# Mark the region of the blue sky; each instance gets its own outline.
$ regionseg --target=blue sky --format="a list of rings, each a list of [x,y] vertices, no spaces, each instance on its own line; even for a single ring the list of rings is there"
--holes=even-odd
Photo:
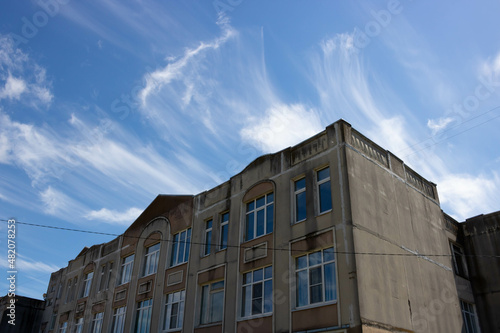
[[[158,194],[195,194],[227,180],[259,155],[280,150],[304,140],[341,117],[383,147],[396,154],[423,176],[437,184],[443,210],[460,220],[500,209],[500,35],[498,31],[499,1],[439,1],[317,2],[225,0],[207,1],[129,1],[107,0],[93,2],[47,0],[2,2],[0,15],[0,219],[14,218],[22,222],[121,234]],[[106,242],[113,237],[17,225],[18,294],[40,298],[46,290],[50,273],[64,266],[86,246]],[[0,224],[2,254],[7,252],[6,223]],[[5,278],[0,283],[3,295],[8,291]],[[5,272],[8,263],[4,254],[0,265]]]

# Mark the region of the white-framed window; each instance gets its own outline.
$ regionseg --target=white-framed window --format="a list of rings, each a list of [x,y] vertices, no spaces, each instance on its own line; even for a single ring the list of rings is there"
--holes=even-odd
[[[90,291],[92,282],[93,274],[93,272],[88,272],[90,273],[85,274],[83,281],[80,297],[81,298],[89,296]]]
[[[149,299],[138,303],[136,319],[135,328],[134,333],[149,333],[150,331],[151,320],[152,304],[152,299]]]
[[[468,276],[468,272],[465,258],[462,247],[461,247],[454,243],[450,243],[452,252],[453,264],[455,274],[462,277],[467,278]]]
[[[460,300],[461,309],[462,311],[463,322],[463,327],[462,332],[467,333],[478,333],[480,332],[478,326],[475,310],[473,304]]]
[[[213,221],[214,220],[210,219],[206,221],[205,222],[204,242],[203,249],[203,255],[206,256],[210,254],[211,252],[212,229],[213,225]]]
[[[51,318],[50,324],[49,326],[49,330],[53,330],[55,327],[57,317],[57,313],[54,313]]]
[[[294,191],[293,195],[294,219],[294,223],[303,221],[307,218],[306,205],[306,181],[305,177],[299,179],[294,181],[293,187]]]
[[[75,328],[74,332],[77,333],[81,333],[83,332],[83,328],[84,322],[83,317],[79,318],[78,318],[75,324]]]
[[[59,329],[59,333],[66,333],[67,331],[67,324],[68,324],[66,320],[65,322],[61,323]]]
[[[274,204],[274,193],[269,193],[247,203],[246,206],[245,233],[245,242],[261,236],[273,232]]]
[[[330,172],[329,167],[325,167],[325,168],[318,170],[316,174],[317,175],[316,180],[317,184],[318,206],[318,210],[320,214],[324,212],[328,211],[332,209],[332,196],[331,191]]]
[[[106,271],[106,265],[101,265],[101,267],[99,275],[99,287],[98,291],[100,292],[100,291],[104,290],[105,283]]]
[[[229,212],[228,212],[221,214],[220,233],[219,246],[219,250],[222,250],[227,248],[228,242],[228,230],[229,216]]]
[[[92,321],[91,332],[94,333],[100,333],[102,332],[102,328],[104,313],[102,312],[98,312],[100,313],[95,313]]]
[[[164,313],[164,317],[163,330],[166,331],[182,328],[184,312],[185,290],[176,292],[166,295]]]
[[[124,307],[120,307],[115,309],[114,312],[111,333],[124,333],[124,329],[126,308],[124,305]]]
[[[273,304],[272,297],[272,266],[258,269],[243,274],[242,290],[242,294],[241,317],[249,317],[257,315],[272,313],[273,309],[272,304]]]
[[[171,256],[171,262],[170,266],[175,266],[187,262],[189,258],[190,245],[191,237],[191,228],[185,230],[174,235],[173,240]]]
[[[121,267],[120,272],[120,277],[119,284],[121,285],[130,282],[132,274],[134,259],[135,255],[133,254],[122,259]]]
[[[336,273],[334,247],[330,247],[304,255],[299,256],[295,258],[296,280],[296,306],[301,307],[314,304],[331,302],[337,300],[336,279]]]
[[[146,251],[143,272],[143,276],[145,276],[153,274],[157,272],[159,258],[160,252],[160,243],[156,244],[146,248]]]
[[[222,321],[223,314],[224,298],[224,282],[223,280],[204,285],[202,287],[201,308],[201,312],[200,324],[206,324],[218,322]]]
[[[67,285],[67,290],[66,294],[65,303],[68,303],[71,299],[70,294],[71,296],[71,289],[72,283],[72,279],[69,279]]]

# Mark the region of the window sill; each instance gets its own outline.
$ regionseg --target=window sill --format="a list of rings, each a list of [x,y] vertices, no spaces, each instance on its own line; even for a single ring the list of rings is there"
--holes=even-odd
[[[211,323],[201,324],[195,327],[196,328],[206,328],[211,327],[218,326],[222,325],[222,321],[218,321],[218,322]]]
[[[272,232],[269,232],[269,233],[259,236],[249,240],[245,240],[240,244],[244,244],[255,240],[266,236],[272,234]]]
[[[221,251],[226,251],[227,250],[227,246],[226,248],[220,249],[217,250],[216,253],[223,252]]]
[[[184,261],[186,262],[178,263],[174,265],[169,266],[168,269],[177,267],[187,263],[189,261]]]
[[[324,211],[317,214],[316,217],[318,217],[324,215],[325,215],[332,212],[333,210],[334,209],[331,209]]]
[[[297,307],[294,309],[292,309],[292,312],[306,310],[321,307],[330,305],[337,304],[338,301],[336,300],[332,301],[325,302],[317,303],[316,303],[299,307]]]
[[[294,226],[292,225],[297,225],[302,223],[308,220],[306,219],[308,218],[301,220],[300,221],[292,222],[293,223],[290,225]]]
[[[250,320],[255,319],[267,317],[269,317],[273,315],[273,312],[269,312],[269,313],[254,315],[246,317],[239,317],[237,320],[238,322]]]

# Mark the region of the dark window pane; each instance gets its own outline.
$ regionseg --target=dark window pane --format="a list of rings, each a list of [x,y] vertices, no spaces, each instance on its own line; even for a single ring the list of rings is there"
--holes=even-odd
[[[264,268],[265,273],[264,271],[264,277],[265,279],[272,278],[272,266],[271,266]]]
[[[247,220],[246,225],[246,240],[250,240],[254,238],[254,214],[253,212],[246,215]]]
[[[267,203],[269,203],[273,202],[274,198],[274,194],[273,193],[269,193],[267,196]]]
[[[255,270],[253,273],[253,281],[256,282],[261,281],[263,278],[263,269],[258,269],[260,270]]]
[[[331,264],[326,264],[324,267],[324,275],[325,297],[325,301],[330,301],[335,300],[337,296],[336,287],[336,282],[335,267],[333,263],[329,263]]]
[[[316,251],[318,252],[314,252],[310,254],[309,255],[309,266],[320,264],[322,261],[322,255],[321,251]]]
[[[317,285],[315,286],[311,286],[310,291],[310,303],[312,304],[320,302],[322,302],[322,287],[321,285]]]
[[[305,188],[305,178],[302,178],[302,179],[295,181],[295,191]]]
[[[258,237],[264,234],[265,218],[265,212],[262,208],[262,210],[257,211],[257,228],[255,237]]]
[[[328,211],[328,210],[332,209],[332,203],[331,192],[330,181],[326,181],[328,182],[323,183],[319,186],[320,206],[320,212]]]
[[[184,262],[187,262],[189,258],[190,245],[191,235],[191,229],[188,229],[187,232],[186,241],[186,245],[184,257]]]
[[[306,219],[306,192],[302,192],[296,195],[296,221],[300,221]]]
[[[296,268],[299,269],[305,268],[307,265],[307,255],[305,255],[296,258]]]
[[[256,208],[258,208],[264,205],[265,203],[265,198],[264,196],[262,197],[257,199],[256,202]]]
[[[262,303],[263,299],[261,298],[256,298],[252,300],[252,315],[259,314],[263,313],[262,312]]]
[[[269,281],[265,281],[264,286],[264,311],[265,313],[272,312],[272,280],[267,280]]]
[[[247,212],[254,210],[254,201],[247,203]]]
[[[318,170],[317,176],[317,180],[320,181],[324,179],[325,179],[329,178],[330,174],[329,171],[329,167],[323,169],[319,171]]]
[[[328,248],[323,250],[323,254],[324,258],[323,260],[324,262],[333,261],[335,259],[334,248],[332,247],[333,248]]]
[[[309,283],[312,285],[321,284],[322,282],[321,270],[321,266],[318,266],[318,267],[310,269],[309,272]]]
[[[270,233],[273,232],[273,215],[274,205],[270,205],[267,207],[266,218],[267,216],[266,227],[266,233]]]
[[[307,279],[307,270],[302,270],[304,271],[301,271],[296,274],[297,284],[297,293],[296,297],[297,301],[297,306],[303,306],[308,304],[308,293],[307,288],[308,290]]]

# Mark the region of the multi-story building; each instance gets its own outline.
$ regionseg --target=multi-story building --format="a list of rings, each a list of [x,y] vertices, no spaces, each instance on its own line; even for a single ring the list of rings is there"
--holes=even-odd
[[[329,332],[461,332],[463,324],[464,300],[474,309],[474,294],[458,295],[451,242],[457,241],[456,222],[441,212],[436,186],[419,175],[390,152],[383,149],[341,120],[329,126],[321,133],[297,145],[273,154],[261,156],[225,183],[197,195],[159,195],[123,234],[110,242],[86,248],[64,268],[52,274],[47,293],[47,302],[42,323],[42,332]]]

